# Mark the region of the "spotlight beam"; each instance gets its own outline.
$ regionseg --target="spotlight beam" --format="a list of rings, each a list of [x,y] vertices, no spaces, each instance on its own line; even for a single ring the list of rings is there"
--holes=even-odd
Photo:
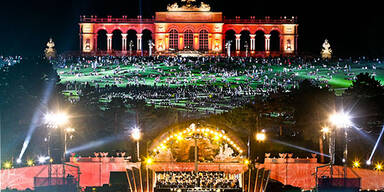
[[[116,141],[118,141],[126,138],[126,136],[122,135],[116,135],[114,136],[107,137],[94,141],[92,141],[83,145],[69,149],[67,150],[66,154],[82,151],[97,147],[102,146],[102,145]]]
[[[380,134],[378,138],[372,151],[368,161],[371,162],[373,156],[376,150],[379,143],[379,141],[380,141],[384,131],[384,126],[383,126]]]
[[[47,81],[47,86],[44,92],[43,98],[40,104],[37,109],[38,109],[34,114],[32,118],[31,123],[28,130],[27,135],[23,143],[23,145],[20,153],[18,159],[22,159],[23,156],[30,142],[32,136],[35,130],[39,125],[38,123],[41,118],[42,113],[39,111],[44,111],[40,109],[43,109],[47,105],[49,100],[56,80],[55,79],[48,82]]]
[[[330,158],[330,156],[326,154],[318,152],[313,150],[298,146],[291,144],[281,141],[273,139],[269,139],[270,141],[280,144],[294,148],[309,152],[317,154],[323,156]]]
[[[374,139],[367,134],[366,133],[365,134],[363,130],[355,125],[350,126],[355,129],[353,130],[356,130],[358,134],[359,134],[368,140],[369,140],[369,142],[373,143],[375,142]]]

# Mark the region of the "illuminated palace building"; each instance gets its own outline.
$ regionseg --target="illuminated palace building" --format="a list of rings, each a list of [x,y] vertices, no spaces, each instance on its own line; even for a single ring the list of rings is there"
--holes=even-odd
[[[82,54],[119,54],[125,55],[141,53],[147,54],[149,49],[159,54],[167,54],[190,51],[206,54],[216,54],[227,53],[227,44],[230,40],[230,51],[240,54],[247,54],[251,55],[276,53],[281,54],[294,54],[297,49],[298,24],[295,17],[281,17],[277,19],[266,17],[263,19],[257,19],[253,16],[249,18],[245,19],[238,17],[232,19],[228,19],[223,16],[222,12],[212,12],[210,6],[202,2],[199,4],[192,0],[183,0],[179,4],[175,3],[167,6],[167,11],[163,12],[156,12],[152,18],[146,19],[139,16],[133,19],[126,16],[119,18],[113,18],[109,16],[106,18],[99,18],[95,16],[87,17],[81,15],[80,22],[80,43]]]

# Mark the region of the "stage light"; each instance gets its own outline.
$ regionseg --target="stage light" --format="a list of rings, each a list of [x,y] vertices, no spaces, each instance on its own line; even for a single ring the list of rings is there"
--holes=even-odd
[[[21,164],[22,162],[22,160],[21,159],[17,159],[16,162],[17,164]]]
[[[367,165],[371,165],[371,161],[369,160],[367,160],[366,163]]]
[[[213,139],[216,141],[220,140],[220,137],[217,135],[215,135]]]
[[[321,130],[322,133],[327,134],[331,131],[330,130],[329,127],[323,127]]]
[[[75,131],[75,129],[73,128],[67,128],[64,130],[68,133],[71,133]]]
[[[28,166],[32,166],[34,162],[33,160],[29,159],[28,161],[27,159],[27,164]]]
[[[44,164],[46,161],[47,160],[50,158],[45,156],[40,156],[38,157],[38,161],[40,164]]]
[[[338,112],[340,113],[335,113],[330,116],[329,121],[338,128],[346,128],[351,125],[351,123],[350,116],[347,114],[343,112]]]
[[[377,164],[376,162],[375,168],[377,171],[381,171],[383,168],[383,167],[382,163],[378,162]]]
[[[245,165],[247,165],[251,162],[247,159],[245,159],[244,162]]]
[[[46,124],[51,125],[52,125],[53,128],[56,128],[58,126],[63,125],[67,123],[69,118],[68,117],[65,113],[49,113],[45,115],[44,119]]]
[[[256,140],[259,141],[265,141],[266,137],[265,133],[257,133],[256,136]]]
[[[177,137],[177,141],[179,141],[183,140],[183,139],[182,135],[178,134],[180,135],[177,135],[176,139]]]
[[[3,166],[5,169],[9,169],[12,168],[12,162],[8,161],[4,162]]]
[[[355,160],[353,163],[353,168],[359,168],[360,166],[360,161],[359,160]]]
[[[131,135],[133,139],[137,141],[138,140],[142,137],[141,136],[140,129],[139,128],[135,128],[132,130],[132,134]]]
[[[149,157],[149,158],[146,159],[146,163],[147,165],[151,165],[153,163],[153,159]]]
[[[38,160],[38,162],[42,164],[45,163],[46,160],[45,157],[39,157]]]

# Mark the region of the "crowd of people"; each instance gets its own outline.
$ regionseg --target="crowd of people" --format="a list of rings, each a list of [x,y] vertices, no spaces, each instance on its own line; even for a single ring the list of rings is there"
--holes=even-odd
[[[177,188],[182,189],[190,189],[194,188],[205,189],[236,189],[240,188],[239,179],[236,175],[227,174],[223,172],[157,172],[156,175],[156,189],[173,189]]]
[[[119,57],[107,56],[105,57],[76,57],[61,59],[58,64],[61,77],[68,90],[73,89],[79,90],[89,82],[97,88],[104,98],[121,97],[135,101],[144,101],[149,104],[164,107],[182,107],[193,111],[212,109],[213,112],[219,112],[243,105],[256,95],[266,96],[277,91],[288,91],[298,85],[301,80],[305,78],[310,79],[321,86],[329,86],[329,81],[333,80],[337,74],[342,74],[346,80],[352,80],[357,75],[352,70],[352,65],[364,71],[370,72],[375,76],[377,67],[382,61],[378,59],[369,61],[363,57],[357,60],[347,59],[330,62],[318,58],[296,57],[255,58],[235,57],[228,58],[222,57],[203,57],[193,58],[160,56],[154,57]],[[66,81],[66,77],[74,77],[78,77]],[[82,78],[92,79],[84,83]]]
[[[1,68],[14,65],[15,64],[20,62],[22,58],[21,56],[0,56],[0,68]]]

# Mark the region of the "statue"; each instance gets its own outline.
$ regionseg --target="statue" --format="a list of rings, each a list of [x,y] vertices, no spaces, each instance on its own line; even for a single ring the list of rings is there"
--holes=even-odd
[[[160,152],[161,153],[157,153],[153,158],[155,161],[175,161],[175,160],[172,154],[171,149],[170,150],[169,148],[165,150]]]
[[[321,53],[321,55],[323,59],[330,59],[332,56],[332,49],[330,48],[330,44],[329,44],[327,39],[326,38],[322,46],[323,47]]]
[[[227,145],[229,144],[224,144],[224,146],[220,147],[219,153],[215,156],[214,161],[217,162],[232,162],[238,160],[239,158],[234,156],[234,150]]]
[[[152,41],[153,40],[149,40],[148,42],[149,48],[149,56],[152,56],[152,50],[155,45]]]
[[[167,7],[168,12],[169,11],[173,10],[177,10],[179,7],[177,3],[173,3],[175,4],[169,5]]]
[[[201,2],[200,6],[192,4],[197,1],[195,0],[182,0],[180,1],[184,4],[179,6],[179,4],[178,3],[174,3],[170,5],[167,6],[167,10],[170,11],[210,11],[210,9],[211,9],[209,5],[203,2]]]
[[[227,51],[227,56],[230,57],[231,57],[231,53],[230,55],[231,52],[230,47],[231,49],[231,41],[227,41],[226,46],[225,44]]]
[[[291,41],[289,38],[287,41],[287,45],[286,50],[290,50],[289,51],[292,49],[291,46]]]
[[[47,59],[51,59],[55,57],[56,57],[56,50],[54,49],[55,45],[55,43],[54,43],[52,38],[50,38],[46,45],[48,47],[43,51],[45,52],[45,56]]]
[[[201,2],[200,8],[201,10],[205,10],[209,11],[210,10],[210,6],[207,4],[203,2]]]

